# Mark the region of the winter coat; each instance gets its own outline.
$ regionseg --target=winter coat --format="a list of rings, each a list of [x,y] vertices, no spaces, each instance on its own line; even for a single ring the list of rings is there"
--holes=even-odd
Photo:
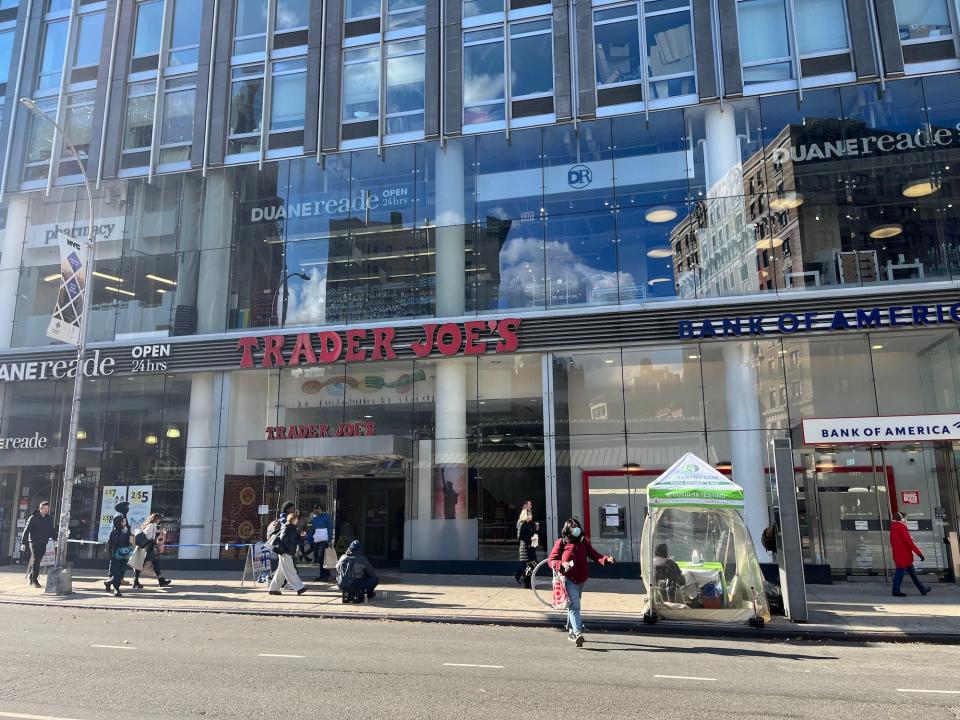
[[[144,547],[137,546],[130,558],[129,563],[130,567],[136,570],[142,571],[146,562],[152,562],[158,558],[156,539],[159,533],[159,529],[156,523],[151,523],[141,528],[148,541]]]
[[[114,553],[122,552],[125,547],[129,552],[131,539],[129,528],[122,528],[122,516],[118,516],[114,521],[114,525],[109,537],[107,545],[107,553],[111,560],[120,560],[125,561],[128,559],[128,555],[121,558],[114,557]]]
[[[904,522],[895,520],[890,523],[890,541],[895,568],[904,569],[913,565],[913,558],[914,554],[921,556],[921,552],[914,542],[910,534],[909,530]]]
[[[23,532],[21,538],[21,545],[37,549],[45,549],[49,540],[55,537],[54,532],[53,520],[50,515],[44,516],[37,510],[29,519]]]
[[[314,539],[317,530],[324,529],[327,531],[327,538],[326,542],[332,542],[333,530],[333,523],[329,514],[325,512],[319,515],[316,515],[311,518],[311,532],[308,539],[311,544],[315,542]]]
[[[517,521],[517,535],[519,542],[519,561],[524,562],[537,561],[537,551],[531,544],[533,536],[536,534],[534,522]]]
[[[278,550],[278,554],[286,554],[295,556],[299,546],[299,534],[297,525],[289,523],[284,523],[281,530],[280,541],[280,546]]]
[[[363,553],[353,553],[349,549],[338,559],[336,573],[338,578],[341,574],[341,567],[348,558],[353,558],[352,575],[352,579],[357,579],[370,578],[374,580],[378,580],[377,574],[371,563]]]
[[[602,565],[607,563],[607,558],[595,550],[587,538],[583,538],[581,542],[572,542],[562,538],[557,540],[548,557],[548,565],[555,571],[560,573],[578,585],[585,583],[589,579],[588,558]],[[569,561],[573,559],[573,566],[568,570],[564,571],[561,567],[561,563]]]

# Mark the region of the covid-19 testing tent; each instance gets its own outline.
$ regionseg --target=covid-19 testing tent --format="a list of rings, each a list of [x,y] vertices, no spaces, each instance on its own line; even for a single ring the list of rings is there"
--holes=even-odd
[[[770,618],[764,591],[762,574],[750,534],[742,515],[744,504],[744,490],[694,454],[687,453],[647,487],[648,511],[642,538],[643,577],[648,591],[647,617],[733,623],[748,621],[757,624]]]

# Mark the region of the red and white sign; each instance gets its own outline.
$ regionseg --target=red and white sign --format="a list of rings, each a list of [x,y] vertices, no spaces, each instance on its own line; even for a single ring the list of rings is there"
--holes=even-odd
[[[242,352],[239,366],[243,368],[333,364],[341,361],[358,362],[396,359],[396,355],[393,344],[397,329],[393,327],[374,327],[312,333],[300,333],[295,336],[292,349],[285,354],[284,347],[288,336],[280,334],[241,337],[236,349]],[[458,323],[428,323],[420,326],[422,337],[408,346],[416,358],[424,358],[436,352],[444,356],[511,353],[517,350],[520,319],[507,318],[498,320],[481,320]]]
[[[265,431],[267,440],[282,440],[320,438],[372,436],[376,435],[376,422],[364,422],[341,423],[337,425],[327,424],[308,424],[284,426],[268,426]]]
[[[960,441],[960,413],[939,414],[843,418],[808,418],[802,420],[804,443],[810,445],[896,443],[934,441]]]
[[[920,505],[920,494],[919,490],[905,490],[901,492],[901,500],[904,505]]]

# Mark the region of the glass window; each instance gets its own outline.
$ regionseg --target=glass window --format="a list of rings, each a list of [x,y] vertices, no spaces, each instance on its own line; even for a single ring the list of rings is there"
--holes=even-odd
[[[424,39],[392,43],[387,46],[386,79],[386,134],[394,134],[408,132],[422,132],[424,128],[424,84],[425,70]]]
[[[793,74],[785,0],[742,0],[738,5],[738,13],[740,48],[743,67],[743,80],[745,84],[791,79]]]
[[[464,124],[473,124],[492,121],[501,121],[505,119],[505,87],[504,82],[505,64],[503,32],[501,28],[464,32]]]
[[[46,12],[50,13],[57,12],[62,12],[70,10],[72,0],[48,0],[46,8]]]
[[[231,94],[229,136],[254,135],[241,141],[231,139],[229,153],[236,153],[253,151],[259,149],[263,106],[263,64],[234,68]]]
[[[95,95],[93,91],[76,93],[67,97],[67,105],[65,121],[66,134],[81,155],[85,156],[88,150],[92,132],[92,119]],[[65,147],[63,156],[72,158]]]
[[[798,49],[801,55],[816,54],[847,50],[849,46],[844,0],[795,0],[795,11]]]
[[[166,82],[163,107],[160,142],[161,146],[159,161],[162,164],[189,160],[190,147],[192,142],[193,125],[196,97],[196,76],[192,75],[186,77],[171,79]]]
[[[99,63],[103,39],[104,15],[103,11],[81,15],[78,19],[79,27],[73,61],[73,67],[84,67],[96,65]]]
[[[277,0],[275,31],[279,33],[302,28],[307,28],[309,24],[309,4],[308,0]]]
[[[271,114],[270,131],[276,131],[303,128],[304,122],[306,82],[306,59],[273,63],[273,83],[271,93]]]
[[[154,81],[131,84],[128,91],[123,147],[124,151],[147,149],[151,146],[156,85]]]
[[[52,151],[53,129],[49,123],[29,112],[30,122],[30,131],[26,157],[27,164],[42,163],[49,161]],[[37,105],[44,113],[56,112],[56,100],[51,101],[38,101]]]
[[[40,66],[40,71],[37,86],[38,91],[59,88],[61,81],[63,64],[67,41],[68,22],[64,20],[46,23],[43,50]]]
[[[238,55],[256,52],[265,52],[265,43],[264,39],[267,26],[268,3],[264,0],[237,0],[235,24],[234,54]]]
[[[379,17],[381,12],[381,4],[380,0],[346,0],[345,5],[345,21],[351,21],[363,18],[374,17]]]
[[[379,98],[380,76],[379,50],[376,46],[344,50],[343,101],[342,115],[344,122],[374,120],[379,117]]]
[[[5,9],[17,8],[19,4],[19,0],[0,0],[0,10]]]
[[[463,14],[465,19],[493,13],[504,13],[504,4],[503,0],[464,0],[463,7]]]
[[[548,219],[545,248],[546,260],[547,301],[549,307],[560,307],[578,305],[617,304],[621,277],[617,270],[617,249],[613,212],[608,211],[594,214],[565,215]]]
[[[11,29],[6,31],[0,32],[0,83],[6,83],[9,78],[10,65],[11,61],[14,37],[14,30]]]
[[[949,9],[947,0],[894,0],[901,42],[907,43],[941,39],[950,36],[952,32]]]
[[[648,56],[648,70],[651,81],[650,88],[651,100],[691,94],[695,91],[694,76],[694,56],[691,11],[688,6],[679,12],[668,12],[656,15],[651,12],[664,4],[659,2],[647,2],[645,19]]]
[[[149,56],[159,54],[164,13],[164,7],[163,0],[150,0],[146,2],[142,2],[138,7],[136,30],[133,55],[134,58]]]
[[[387,31],[396,30],[425,26],[425,5],[423,0],[388,0]]]
[[[174,4],[172,15],[172,24],[169,49],[168,65],[172,67],[182,65],[196,64],[199,56],[200,24],[195,14],[196,10],[191,4],[190,0],[171,0]]]
[[[631,433],[650,433],[702,431],[704,427],[703,392],[700,363],[696,347],[678,345],[649,349],[623,351],[623,368],[627,431]]]
[[[636,3],[620,7],[594,11],[594,25],[597,83],[602,86],[618,83],[637,82],[641,80],[639,24],[639,17]]]
[[[511,46],[511,99],[519,99],[524,97],[549,94],[553,93],[552,36],[550,19],[510,24]]]

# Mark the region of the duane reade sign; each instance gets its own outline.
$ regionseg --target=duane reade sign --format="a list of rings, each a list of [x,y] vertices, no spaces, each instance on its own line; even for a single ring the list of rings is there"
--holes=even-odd
[[[848,418],[809,418],[802,421],[804,444],[852,444],[939,441],[951,441],[960,440],[960,413],[890,416]]]
[[[39,432],[35,432],[32,436],[20,437],[0,437],[0,450],[25,449],[43,449],[47,447],[48,443],[48,438],[39,434]]]

